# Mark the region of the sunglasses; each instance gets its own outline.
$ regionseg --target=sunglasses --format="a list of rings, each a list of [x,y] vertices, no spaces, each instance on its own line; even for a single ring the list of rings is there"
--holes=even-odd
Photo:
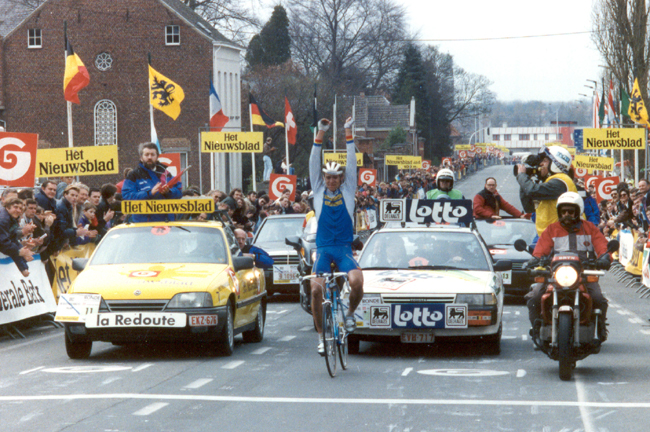
[[[575,216],[575,209],[570,208],[566,208],[564,209],[560,209],[559,212],[560,215],[566,215]]]

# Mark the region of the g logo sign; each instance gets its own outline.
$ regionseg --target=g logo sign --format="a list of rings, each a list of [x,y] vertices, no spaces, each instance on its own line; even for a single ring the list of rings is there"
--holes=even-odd
[[[177,175],[180,170],[181,163],[180,160],[180,153],[163,153],[159,155],[158,160],[159,162],[167,167],[167,171],[174,177]]]
[[[577,168],[575,171],[577,177],[584,177],[586,174],[587,176],[587,169],[583,168]]]
[[[609,200],[612,198],[611,195],[612,190],[619,182],[619,177],[607,177],[609,178],[599,179],[596,183],[596,188],[599,202],[604,199]]]
[[[431,166],[431,161],[429,160],[423,160],[422,163],[422,168],[426,170],[428,170]]]
[[[360,169],[359,172],[359,185],[366,184],[367,184],[374,187],[376,184],[377,174],[377,170],[371,169]]]
[[[38,135],[34,134],[26,134],[0,133],[0,184],[4,185],[22,187],[33,187],[35,178],[36,154]]]
[[[276,200],[280,198],[282,194],[285,190],[289,190],[291,194],[290,195],[290,201],[295,201],[296,181],[296,175],[291,175],[271,174],[270,180],[269,195],[270,198]]]

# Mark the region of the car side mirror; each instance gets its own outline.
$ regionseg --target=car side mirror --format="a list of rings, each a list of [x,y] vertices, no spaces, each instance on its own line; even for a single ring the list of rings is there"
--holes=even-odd
[[[500,271],[500,272],[504,271],[508,271],[512,270],[512,262],[507,260],[498,260],[493,265],[494,272],[495,271]]]
[[[293,247],[299,249],[301,248],[300,239],[298,236],[289,236],[285,238],[285,244]]]
[[[84,270],[89,260],[89,258],[74,258],[72,261],[72,269],[78,272],[80,272]]]
[[[254,262],[253,258],[249,257],[245,257],[243,256],[241,257],[232,257],[234,270],[236,272],[243,270],[252,269],[254,268]]]
[[[514,247],[517,251],[522,252],[527,250],[527,244],[525,240],[521,239],[517,239],[514,244]]]

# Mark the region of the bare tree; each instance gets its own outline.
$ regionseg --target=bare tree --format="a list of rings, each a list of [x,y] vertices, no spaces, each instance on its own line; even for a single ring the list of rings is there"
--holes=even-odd
[[[336,87],[345,86],[346,81],[354,81],[361,77],[365,78],[365,87],[372,90],[387,86],[387,82],[392,79],[401,58],[406,37],[405,10],[391,0],[291,0],[288,9],[291,14],[290,30],[293,44],[292,51],[294,59],[302,66],[309,75],[321,77],[330,82]]]
[[[205,19],[234,40],[240,42],[249,41],[251,32],[260,28],[260,23],[251,10],[245,7],[244,3],[234,0],[178,0],[185,4]],[[38,1],[36,0],[22,0],[25,1]]]
[[[454,105],[450,115],[450,122],[456,120],[461,120],[472,117],[489,113],[495,100],[495,95],[488,89],[492,82],[484,76],[468,72],[459,67],[454,67]]]
[[[641,91],[644,100],[648,101],[648,75],[650,64],[650,39],[648,33],[648,13],[650,9],[645,0],[599,0],[594,7],[592,19],[593,23],[593,33],[592,38],[605,62],[608,69],[617,81],[629,89],[635,78],[638,78]]]

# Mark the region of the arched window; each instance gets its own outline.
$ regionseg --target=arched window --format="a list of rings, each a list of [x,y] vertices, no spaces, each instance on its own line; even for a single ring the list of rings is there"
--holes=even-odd
[[[96,103],[94,110],[95,134],[95,145],[117,145],[117,112],[115,104],[109,100],[101,100]]]

